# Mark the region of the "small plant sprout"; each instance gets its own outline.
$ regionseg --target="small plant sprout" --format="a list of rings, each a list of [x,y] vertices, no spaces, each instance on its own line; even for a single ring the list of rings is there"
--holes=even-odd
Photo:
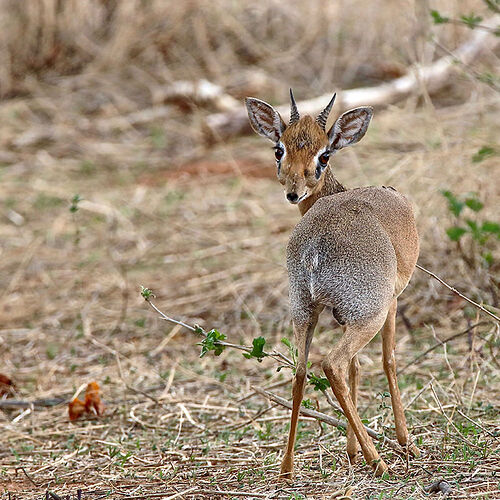
[[[69,210],[71,213],[75,213],[79,210],[79,206],[78,205],[81,200],[82,202],[82,199],[79,194],[75,194],[72,198],[71,200],[71,204],[70,205]]]
[[[471,29],[477,28],[478,24],[484,19],[480,16],[478,16],[473,13],[468,14],[470,15],[462,15],[460,16],[460,20],[467,26]]]
[[[296,363],[298,352],[297,348],[293,346],[293,345],[290,341],[290,340],[285,337],[281,338],[281,343],[285,345],[288,348],[289,354],[292,360],[294,367],[296,366]],[[292,372],[295,373],[295,367]]]
[[[313,403],[310,399],[306,399],[302,401],[302,406],[309,409],[315,409],[315,407]]]
[[[381,410],[390,409],[390,405],[387,404],[387,400],[388,401],[390,397],[390,393],[386,391],[382,391],[377,394],[377,395],[380,399],[379,410]]]
[[[476,268],[477,254],[481,257],[482,262],[487,268],[493,264],[493,256],[488,245],[489,241],[493,238],[500,239],[500,223],[489,220],[480,220],[477,214],[483,210],[484,204],[480,201],[475,193],[471,193],[464,195],[456,195],[447,189],[440,192],[447,199],[449,212],[454,216],[455,221],[454,225],[446,229],[446,234],[451,241],[456,242],[459,251],[466,264],[471,268]],[[467,252],[462,243],[463,236],[469,236],[469,248]]]
[[[72,197],[70,206],[69,211],[73,216],[75,227],[74,242],[75,246],[79,244],[80,240],[81,232],[78,222],[77,223],[76,213],[79,209],[79,203],[82,199],[79,194],[76,194]]]
[[[430,14],[433,20],[434,24],[445,24],[449,22],[450,18],[443,16],[436,10],[430,10]]]
[[[154,298],[156,297],[151,289],[148,288],[141,285],[141,296],[147,301],[148,301],[152,298]]]

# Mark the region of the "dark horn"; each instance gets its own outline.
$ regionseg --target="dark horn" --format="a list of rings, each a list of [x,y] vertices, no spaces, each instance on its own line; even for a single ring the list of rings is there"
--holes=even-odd
[[[316,122],[320,125],[323,130],[325,130],[326,125],[327,121],[329,115],[336,98],[336,93],[335,93],[330,101],[323,111],[320,113],[316,119]]]
[[[290,87],[290,92],[291,108],[289,125],[291,125],[299,121],[300,117],[295,100],[293,94],[292,90]]]

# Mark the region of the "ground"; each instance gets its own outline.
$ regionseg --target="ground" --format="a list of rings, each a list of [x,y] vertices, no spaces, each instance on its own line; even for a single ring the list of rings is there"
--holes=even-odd
[[[288,236],[300,217],[297,209],[287,203],[276,177],[270,144],[258,137],[233,138],[213,144],[205,141],[202,122],[208,112],[170,102],[163,114],[132,124],[132,114],[143,108],[144,95],[130,91],[128,78],[105,79],[100,68],[93,73],[50,76],[0,102],[0,373],[11,378],[15,386],[0,397],[0,499],[77,498],[93,500],[105,498],[363,498],[428,499],[428,487],[442,479],[450,486],[449,498],[500,498],[500,368],[498,324],[418,269],[398,303],[397,346],[400,385],[410,433],[423,455],[411,460],[377,440],[380,453],[392,471],[377,479],[362,460],[352,467],[346,457],[344,431],[308,416],[301,419],[296,452],[296,475],[293,482],[279,482],[277,477],[288,430],[289,411],[252,389],[263,388],[289,400],[292,373],[270,357],[245,359],[240,351],[228,348],[217,357],[212,351],[200,359],[200,335],[162,320],[141,295],[141,285],[154,291],[151,301],[168,316],[227,335],[227,342],[251,346],[254,338],[264,337],[266,350],[292,356],[282,339],[294,340],[289,317],[285,249]],[[365,139],[335,156],[332,167],[346,186],[391,185],[408,196],[414,206],[421,240],[420,264],[476,301],[491,304],[498,315],[498,239],[474,244],[468,232],[457,245],[445,230],[464,223],[463,214],[474,222],[498,221],[499,180],[498,151],[500,104],[497,91],[458,71],[454,85],[431,99],[426,90],[395,105],[377,109]],[[367,425],[380,434],[396,439],[378,336],[360,353],[362,373],[358,410]],[[100,385],[106,410],[102,416],[87,414],[72,423],[68,417],[68,402],[94,380]],[[338,338],[341,330],[325,312],[313,339],[310,371],[321,377],[321,360]],[[442,191],[480,201],[485,206],[476,212],[469,207],[456,219]],[[305,405],[342,420],[321,392],[307,385]],[[146,73],[131,73],[136,78],[150,78]]]

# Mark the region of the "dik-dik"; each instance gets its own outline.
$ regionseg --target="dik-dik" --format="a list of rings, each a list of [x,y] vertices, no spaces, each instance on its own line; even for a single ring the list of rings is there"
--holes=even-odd
[[[256,98],[246,98],[246,104],[250,121],[254,130],[274,143],[278,179],[283,186],[287,200],[299,208],[302,218],[293,231],[287,247],[287,264],[290,286],[290,308],[298,357],[292,392],[293,404],[288,442],[281,468],[281,477],[292,479],[294,448],[299,410],[303,397],[309,348],[319,315],[326,306],[343,329],[343,336],[322,361],[322,366],[334,393],[348,420],[347,437],[347,452],[351,462],[355,462],[360,447],[366,462],[372,466],[378,476],[389,469],[380,457],[357,412],[357,397],[360,374],[357,354],[381,329],[383,352],[383,366],[388,380],[398,442],[411,455],[418,456],[420,451],[410,442],[396,376],[395,356],[395,320],[398,297],[408,284],[418,258],[419,242],[413,212],[408,200],[391,187],[367,187],[347,189],[335,177],[330,160],[341,149],[358,142],[365,134],[373,113],[372,107],[361,107],[348,111],[339,117],[330,129],[326,130],[326,123],[336,95],[315,120],[310,116],[300,117],[291,91],[291,114],[288,126],[272,106]]]

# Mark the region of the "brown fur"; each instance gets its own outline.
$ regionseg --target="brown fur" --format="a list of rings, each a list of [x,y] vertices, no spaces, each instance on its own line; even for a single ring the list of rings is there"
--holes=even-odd
[[[304,193],[314,191],[319,192],[323,185],[324,179],[322,178],[318,181],[315,176],[316,166],[313,162],[314,157],[319,150],[328,146],[328,139],[325,133],[310,116],[306,116],[296,123],[286,128],[281,137],[281,143],[286,144],[286,154],[281,163],[281,167],[279,177],[281,184],[285,186],[285,193],[297,193],[299,199]]]
[[[407,285],[415,266],[419,251],[418,237],[412,209],[407,199],[392,188],[374,187],[347,189],[335,179],[330,166],[321,167],[319,180],[315,174],[318,154],[328,148],[332,154],[337,150],[359,141],[365,133],[372,114],[371,108],[358,108],[343,114],[327,133],[309,116],[302,118],[287,128],[275,110],[264,102],[247,99],[247,105],[252,124],[257,132],[275,141],[286,152],[278,163],[280,180],[287,194],[296,193],[302,218],[293,231],[287,247],[287,265],[290,283],[290,305],[298,357],[293,389],[293,404],[289,438],[280,474],[288,479],[292,476],[294,448],[299,409],[303,396],[309,348],[319,314],[328,306],[345,331],[343,337],[325,358],[322,366],[334,392],[348,420],[347,448],[350,459],[355,461],[359,444],[366,460],[379,476],[387,470],[365,429],[357,412],[356,405],[359,372],[357,354],[382,327],[384,369],[387,375],[395,418],[398,441],[415,456],[419,451],[410,443],[396,378],[394,355],[395,319],[397,298]],[[344,380],[348,373],[350,380],[350,388]]]

